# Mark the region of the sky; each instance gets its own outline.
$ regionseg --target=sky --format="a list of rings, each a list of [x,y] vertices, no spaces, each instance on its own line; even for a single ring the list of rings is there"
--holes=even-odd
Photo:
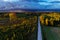
[[[38,2],[42,1],[49,2],[56,1],[60,1],[60,0],[1,0],[0,1],[9,2],[15,2],[19,1],[17,2],[22,1],[33,1],[37,2],[38,1]]]
[[[19,0],[0,0],[3,1],[8,2],[12,2],[21,1]]]
[[[16,2],[16,1],[21,1],[21,0],[2,0],[2,1],[7,1],[7,2]],[[51,2],[51,1],[60,1],[60,0],[38,0],[38,1],[47,1],[47,2]],[[24,0],[24,1],[31,1],[31,0]],[[37,1],[37,0],[34,0],[34,1]],[[33,0],[32,1],[33,1]]]
[[[43,1],[51,2],[54,1],[60,1],[60,0],[40,0]]]

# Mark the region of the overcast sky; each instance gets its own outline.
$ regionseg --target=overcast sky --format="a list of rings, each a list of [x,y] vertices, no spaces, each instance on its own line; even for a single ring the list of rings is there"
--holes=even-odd
[[[22,0],[25,1],[44,1],[49,2],[56,1],[60,1],[60,0]],[[23,1],[21,0],[0,0],[1,1],[12,2]]]
[[[40,1],[45,1],[49,2],[54,1],[60,1],[60,0],[42,0]]]
[[[21,0],[0,0],[2,1],[13,2],[19,1]]]

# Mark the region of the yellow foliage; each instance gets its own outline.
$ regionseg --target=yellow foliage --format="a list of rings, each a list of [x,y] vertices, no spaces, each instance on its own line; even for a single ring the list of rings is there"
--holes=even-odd
[[[40,16],[40,21],[43,25],[44,23],[44,17],[42,16]]]
[[[33,27],[32,32],[35,30],[35,27]]]
[[[48,25],[48,19],[45,20],[46,25]]]
[[[12,35],[15,37],[15,34]]]
[[[51,17],[50,20],[46,19],[45,21],[46,25],[48,25],[48,21],[50,21],[51,25],[53,25],[53,22],[54,20],[59,21],[60,19],[60,14],[51,12],[52,13],[47,14],[43,14],[40,16],[40,20],[43,25],[44,23],[44,17],[45,15]],[[47,16],[47,18],[48,18],[48,17]]]
[[[9,40],[9,38],[6,39]]]
[[[15,20],[16,18],[16,17],[15,13],[9,13],[10,20]]]

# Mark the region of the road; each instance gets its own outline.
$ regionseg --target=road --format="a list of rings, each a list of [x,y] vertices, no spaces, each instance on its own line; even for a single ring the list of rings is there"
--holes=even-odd
[[[38,18],[38,36],[37,40],[42,40],[42,36],[41,29],[39,17]]]

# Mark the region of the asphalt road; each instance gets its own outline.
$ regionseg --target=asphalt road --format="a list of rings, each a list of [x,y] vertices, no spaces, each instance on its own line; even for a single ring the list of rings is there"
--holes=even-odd
[[[42,40],[42,36],[41,29],[39,17],[38,18],[38,35],[37,40]]]

